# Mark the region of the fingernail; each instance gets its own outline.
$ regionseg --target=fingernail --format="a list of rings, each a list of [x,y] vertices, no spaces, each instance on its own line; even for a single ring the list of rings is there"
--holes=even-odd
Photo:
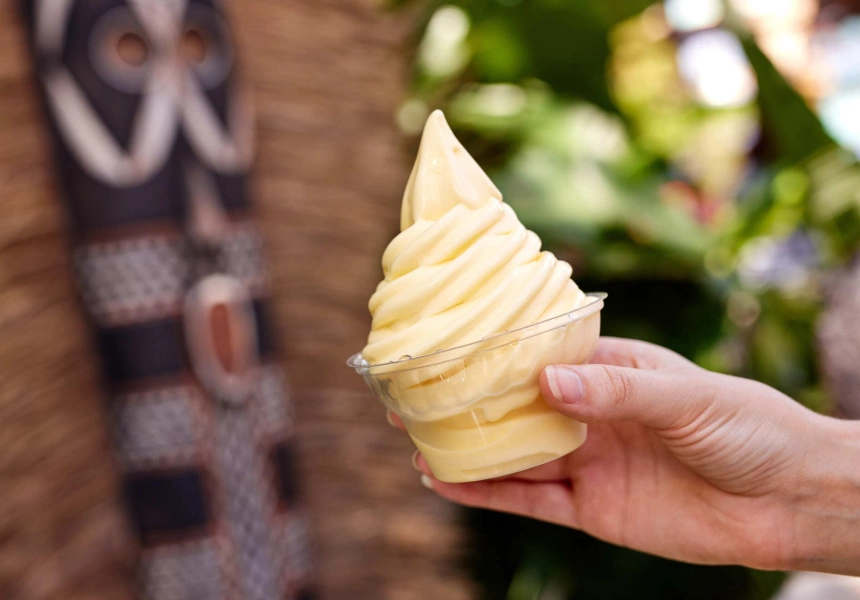
[[[420,453],[417,449],[413,454],[411,459],[412,465],[416,470],[420,470],[420,468],[418,462],[418,458],[420,454]]]
[[[425,488],[433,490],[433,483],[432,479],[428,476],[424,474],[422,474],[420,479],[421,483]]]
[[[396,427],[396,425],[393,419],[392,411],[388,410],[386,412],[386,417],[387,421],[392,427]]]
[[[546,376],[548,385],[555,400],[561,403],[573,404],[580,401],[584,394],[584,386],[582,380],[578,374],[572,370],[564,367],[550,366],[546,368]]]

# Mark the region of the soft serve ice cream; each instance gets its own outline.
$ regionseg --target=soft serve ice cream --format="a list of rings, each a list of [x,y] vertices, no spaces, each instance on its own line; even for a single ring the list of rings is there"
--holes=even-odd
[[[468,481],[511,473],[569,453],[585,441],[586,427],[551,410],[542,400],[537,376],[547,364],[585,362],[590,357],[599,334],[599,299],[583,293],[571,279],[571,266],[542,250],[538,236],[525,228],[491,181],[455,137],[441,112],[436,110],[427,121],[416,160],[403,197],[400,234],[387,246],[382,259],[384,278],[368,303],[374,320],[367,344],[361,354],[368,369],[364,374],[374,391],[402,417],[409,433],[437,477],[445,481]]]

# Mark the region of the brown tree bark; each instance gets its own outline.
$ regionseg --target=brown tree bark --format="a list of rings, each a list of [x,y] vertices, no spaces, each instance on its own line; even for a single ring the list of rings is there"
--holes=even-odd
[[[393,115],[404,86],[410,15],[385,13],[371,0],[247,0],[232,3],[246,76],[256,96],[259,157],[256,190],[273,273],[276,316],[296,399],[305,494],[315,529],[321,597],[331,600],[465,598],[474,596],[458,561],[463,544],[455,509],[422,488],[408,461],[413,448],[406,438],[386,425],[383,410],[343,361],[362,346],[370,324],[366,303],[381,274],[379,262],[384,246],[397,231],[400,195],[408,173],[410,147],[393,126]],[[59,599],[119,599],[129,597],[128,542],[103,416],[96,363],[71,282],[63,213],[52,184],[51,155],[14,2],[0,2],[0,391],[0,597],[12,600]]]
[[[342,600],[470,598],[469,583],[457,563],[464,542],[455,521],[456,510],[421,487],[409,460],[413,449],[407,438],[387,425],[381,404],[371,397],[360,378],[344,365],[346,358],[363,347],[370,324],[367,302],[381,275],[380,258],[386,243],[397,233],[400,200],[414,150],[395,128],[394,113],[404,93],[411,16],[381,11],[380,2],[368,0],[253,0],[234,5],[234,15],[240,27],[244,63],[256,97],[259,157],[256,183],[274,281],[274,299],[297,405],[303,476],[316,537],[323,598]]]
[[[23,29],[13,2],[0,2],[0,597],[9,600],[87,600],[128,598],[128,545],[100,400],[95,359],[75,297],[67,255],[63,213],[51,183],[49,148],[26,49]]]

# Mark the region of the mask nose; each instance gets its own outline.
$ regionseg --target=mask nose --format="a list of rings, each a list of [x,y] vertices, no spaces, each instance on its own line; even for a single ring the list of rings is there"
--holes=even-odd
[[[205,171],[199,164],[193,163],[186,166],[184,170],[185,183],[188,201],[188,232],[193,242],[203,247],[212,247],[221,243],[229,227],[229,220],[223,208],[217,187],[210,174]]]
[[[257,362],[257,345],[255,317],[251,309],[250,298],[244,286],[235,278],[219,274],[203,277],[187,293],[185,305],[185,322],[187,343],[193,369],[199,380],[213,396],[235,406],[244,404],[252,392],[253,372]]]

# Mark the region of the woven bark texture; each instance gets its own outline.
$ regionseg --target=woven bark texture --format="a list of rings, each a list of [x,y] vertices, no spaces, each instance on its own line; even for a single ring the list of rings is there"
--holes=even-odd
[[[410,464],[411,443],[386,424],[382,409],[343,361],[362,346],[370,324],[366,303],[381,275],[380,253],[397,230],[399,203],[415,144],[398,133],[392,119],[407,77],[406,62],[413,14],[384,12],[371,0],[246,0],[231,3],[246,81],[254,91],[258,130],[255,190],[272,272],[275,320],[296,402],[302,485],[314,528],[320,597],[335,600],[443,598],[453,600],[475,596],[459,563],[464,541],[455,509],[422,488]],[[12,600],[129,598],[131,545],[126,530],[102,411],[97,362],[72,284],[62,208],[52,182],[50,149],[14,2],[0,2],[0,265],[0,557],[0,597]]]
[[[109,450],[95,358],[76,299],[69,266],[63,214],[51,181],[48,141],[32,77],[22,28],[13,2],[0,2],[0,233],[0,508],[0,597],[12,600],[128,598],[128,540],[118,499],[117,482]]]
[[[385,245],[398,230],[400,200],[415,147],[396,130],[393,117],[407,79],[406,62],[412,23],[410,14],[386,13],[370,0],[254,0],[233,11],[241,37],[244,64],[256,98],[259,151],[256,190],[274,278],[274,300],[297,406],[304,484],[316,535],[321,592],[326,599],[455,599],[472,597],[457,559],[462,547],[461,534],[455,523],[456,509],[424,490],[410,464],[411,442],[387,425],[381,404],[371,397],[360,378],[343,364],[348,356],[362,348],[371,323],[366,304],[381,275],[380,258]]]

